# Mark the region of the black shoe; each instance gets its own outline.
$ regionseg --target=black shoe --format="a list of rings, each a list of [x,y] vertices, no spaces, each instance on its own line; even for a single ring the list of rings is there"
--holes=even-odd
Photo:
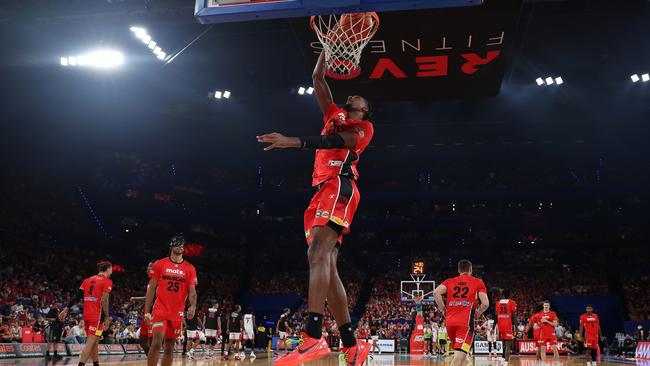
[[[53,357],[54,360],[62,360],[63,358],[64,357],[58,354],[55,354]]]
[[[46,360],[51,360],[52,358],[48,353],[45,357]]]

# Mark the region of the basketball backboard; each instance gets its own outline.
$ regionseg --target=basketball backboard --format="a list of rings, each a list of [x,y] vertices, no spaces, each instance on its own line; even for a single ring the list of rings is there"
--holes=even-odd
[[[415,302],[416,297],[420,299],[422,303],[434,303],[434,298],[433,293],[435,289],[435,281],[425,280],[426,275],[422,274],[411,274],[411,280],[401,281],[400,286],[400,301],[405,302]]]
[[[379,12],[439,8],[461,7],[482,5],[483,0],[196,0],[195,7],[195,16],[200,23],[205,24],[213,23],[236,22],[256,20],[301,17],[316,15],[336,14],[374,11]]]

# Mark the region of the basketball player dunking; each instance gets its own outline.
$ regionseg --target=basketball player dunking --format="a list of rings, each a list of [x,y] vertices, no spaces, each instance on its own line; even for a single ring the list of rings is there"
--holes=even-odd
[[[355,339],[352,328],[345,289],[340,279],[337,268],[338,249],[342,243],[343,235],[348,234],[360,197],[356,184],[358,176],[357,167],[359,158],[370,142],[374,133],[373,124],[368,121],[370,110],[369,102],[361,96],[349,96],[343,109],[334,104],[330,89],[325,79],[326,66],[325,54],[321,53],[313,74],[314,89],[322,112],[324,125],[319,136],[303,137],[286,137],[278,133],[257,136],[258,142],[271,144],[264,151],[280,148],[299,148],[316,150],[312,185],[318,189],[304,215],[304,228],[308,246],[309,276],[309,312],[306,322],[306,334],[301,345],[292,352],[275,360],[276,366],[290,366],[327,356],[330,352],[327,342],[322,336],[322,328],[325,300],[327,300],[341,334],[343,350],[349,366],[359,366],[365,361],[370,350],[370,344]]]
[[[480,317],[489,307],[489,302],[485,285],[482,280],[472,276],[472,265],[470,261],[463,259],[458,262],[458,268],[459,276],[446,280],[435,289],[434,294],[436,303],[441,312],[446,315],[446,324],[448,337],[455,352],[450,366],[463,366],[467,360],[467,356],[472,346],[474,335],[474,321]],[[442,299],[445,294],[446,302]]]

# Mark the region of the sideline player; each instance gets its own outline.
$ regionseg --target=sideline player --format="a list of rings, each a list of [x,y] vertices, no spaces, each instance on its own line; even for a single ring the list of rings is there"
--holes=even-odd
[[[474,335],[474,321],[478,318],[488,309],[489,305],[486,287],[482,280],[472,276],[472,264],[469,260],[463,259],[458,262],[458,270],[459,276],[446,280],[435,289],[434,296],[436,303],[442,314],[446,314],[446,324],[448,337],[455,352],[450,366],[459,366],[463,365],[472,346]],[[446,293],[446,303],[442,298]]]
[[[185,239],[179,235],[171,239],[169,244],[170,250],[169,257],[158,260],[153,264],[149,273],[150,280],[147,289],[145,304],[145,321],[150,322],[153,333],[153,337],[148,354],[147,361],[148,366],[157,366],[160,350],[164,343],[164,353],[161,366],[171,366],[175,341],[181,335],[182,321],[184,314],[189,320],[195,316],[197,296],[195,287],[198,283],[195,267],[183,259],[185,244]],[[186,302],[189,298],[190,305],[186,315],[184,311]],[[154,295],[156,300],[153,305]]]
[[[510,293],[508,289],[502,289],[502,298],[497,303],[495,307],[496,312],[499,338],[503,342],[504,354],[502,361],[508,362],[514,345],[515,333],[513,321],[517,310],[516,302],[510,298]]]
[[[555,329],[558,324],[558,318],[555,312],[550,311],[550,302],[546,299],[543,303],[543,311],[539,315],[539,322],[541,326],[540,338],[538,342],[542,362],[544,362],[546,358],[546,350],[547,344],[550,344],[555,360],[559,360],[559,353],[557,345],[557,338],[555,333]]]
[[[486,333],[487,343],[488,341],[489,359],[497,359],[498,354],[497,345],[497,341],[499,337],[499,331],[498,326],[492,318],[490,314],[488,314],[484,325]]]
[[[589,303],[586,307],[586,312],[580,316],[580,332],[583,336],[585,349],[590,350],[591,362],[587,362],[587,366],[597,366],[597,356],[599,348],[599,342],[602,338],[599,316],[593,312],[593,306]]]
[[[234,354],[234,359],[239,361],[241,357],[240,353],[241,339],[241,329],[243,321],[241,314],[241,306],[237,304],[234,308],[232,313],[228,316],[227,329],[226,329],[229,335],[229,340],[224,352],[223,356],[223,360],[228,360],[228,354],[230,350],[234,343],[236,350]]]
[[[143,311],[141,320],[140,325],[139,342],[145,354],[149,354],[148,353],[153,335],[153,334],[151,329],[147,323],[144,318],[144,311]],[[141,297],[131,297],[129,301],[140,301],[144,302],[146,299],[146,295]],[[152,260],[147,266],[146,270],[146,274],[148,275],[154,262]]]
[[[107,261],[100,261],[97,265],[98,274],[88,278],[83,281],[76,295],[59,314],[59,318],[62,322],[66,317],[69,309],[83,298],[83,317],[87,339],[79,359],[78,366],[84,366],[87,360],[92,357],[93,366],[98,366],[99,362],[98,343],[104,329],[108,329],[111,319],[109,313],[109,295],[112,289],[112,282],[110,279],[112,272],[112,264]]]
[[[382,352],[378,345],[379,335],[381,324],[378,318],[376,318],[372,317],[370,321],[370,336],[372,343],[372,347],[371,354],[375,355],[373,354],[376,350],[380,356]]]
[[[256,324],[255,317],[253,314],[253,308],[249,307],[246,311],[243,317],[243,336],[242,338],[244,342],[242,349],[242,359],[245,358],[245,350],[246,346],[250,344],[251,350],[250,356],[251,360],[255,360],[256,356],[254,352],[255,344],[255,334]]]
[[[536,359],[541,361],[541,353],[539,345],[539,341],[541,336],[541,330],[540,321],[539,317],[543,307],[541,304],[538,304],[535,309],[537,312],[531,315],[525,329],[524,333],[527,335],[530,329],[532,328],[532,332],[534,344],[537,346]]]
[[[222,325],[221,320],[221,312],[219,309],[219,302],[215,300],[212,302],[212,306],[208,310],[204,317],[203,323],[205,324],[206,346],[207,352],[207,357],[209,358],[213,356],[215,347],[217,343],[217,339],[221,334]]]
[[[304,228],[308,246],[309,280],[308,302],[309,313],[306,319],[306,334],[301,345],[288,355],[278,358],[275,362],[277,366],[291,366],[327,356],[331,352],[322,333],[324,309],[326,299],[340,331],[343,346],[342,351],[349,363],[358,366],[365,362],[371,347],[367,342],[359,341],[354,337],[345,289],[338,274],[337,259],[343,236],[348,233],[360,199],[356,183],[358,178],[357,165],[360,157],[372,139],[374,132],[373,124],[368,120],[370,113],[369,101],[360,96],[349,96],[343,109],[334,103],[330,89],[325,79],[326,68],[325,53],[321,52],[313,74],[314,89],[323,117],[324,126],[319,136],[301,137],[286,137],[278,133],[257,136],[258,142],[271,143],[264,151],[280,148],[298,148],[316,150],[312,186],[318,189],[304,215]]]
[[[195,347],[200,344],[200,338],[199,329],[204,329],[203,325],[199,316],[195,316],[190,319],[183,319],[185,327],[185,349],[189,351],[187,351],[187,355],[190,360],[193,360],[194,358]]]
[[[279,341],[277,347],[277,351],[278,355],[281,350],[289,350],[290,346],[286,343],[288,339],[288,335],[292,332],[289,324],[290,308],[284,308],[282,313],[277,323],[276,328],[279,337]]]

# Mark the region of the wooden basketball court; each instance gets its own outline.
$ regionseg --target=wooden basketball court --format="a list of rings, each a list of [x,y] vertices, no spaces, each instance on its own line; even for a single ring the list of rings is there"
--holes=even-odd
[[[259,353],[253,362],[248,358],[242,361],[223,361],[217,358],[208,360],[199,354],[194,361],[180,355],[175,356],[173,366],[241,366],[245,365],[266,366],[273,366],[273,359],[269,354]],[[439,360],[407,355],[375,355],[373,359],[368,361],[367,366],[393,366],[410,365],[421,366],[432,365],[441,366],[450,364],[451,356],[444,360]],[[6,360],[0,360],[0,365],[39,366],[47,365],[66,366],[73,366],[78,364],[78,357],[67,357],[62,360],[54,362],[46,361],[42,358],[33,358]],[[100,361],[101,365],[146,366],[146,359],[144,355],[127,355],[125,356],[101,356]],[[587,361],[584,357],[570,357],[562,356],[557,363],[551,358],[547,359],[546,365],[553,366],[585,366]],[[541,362],[532,357],[525,356],[519,357],[514,356],[508,366],[541,366]],[[339,366],[338,354],[334,353],[328,358],[311,362],[305,365],[314,366]],[[469,366],[498,366],[498,362],[490,360],[486,357],[474,357]],[[634,362],[627,362],[622,361],[598,363],[602,366],[615,366],[623,363],[634,364]]]

